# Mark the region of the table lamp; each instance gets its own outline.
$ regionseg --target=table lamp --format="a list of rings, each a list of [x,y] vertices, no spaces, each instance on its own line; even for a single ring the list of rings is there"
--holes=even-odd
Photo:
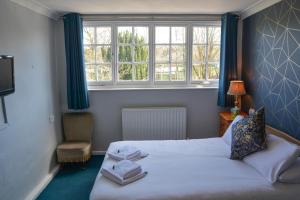
[[[235,103],[234,101],[235,107],[231,109],[232,115],[234,116],[238,115],[240,111],[238,99],[238,96],[245,95],[246,93],[244,85],[244,82],[240,80],[232,80],[234,81],[230,81],[230,85],[229,89],[227,93],[229,95],[234,95],[235,97]]]

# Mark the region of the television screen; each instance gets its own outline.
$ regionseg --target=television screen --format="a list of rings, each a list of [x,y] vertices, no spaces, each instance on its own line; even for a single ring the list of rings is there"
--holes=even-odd
[[[13,93],[15,89],[14,86],[14,67],[13,69],[14,64],[13,57],[11,56],[0,56],[0,96],[9,95],[7,94]]]

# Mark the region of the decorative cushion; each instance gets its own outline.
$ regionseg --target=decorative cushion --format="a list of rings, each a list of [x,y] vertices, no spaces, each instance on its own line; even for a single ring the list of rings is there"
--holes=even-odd
[[[222,138],[227,145],[231,146],[232,134],[232,125],[244,118],[242,115],[238,115],[238,117],[237,115],[228,127],[225,132],[223,136],[222,137]]]
[[[266,140],[265,127],[264,112],[264,108],[261,108],[252,115],[249,116],[243,119],[232,125],[232,135],[231,154],[230,158],[236,160],[241,160],[246,156],[252,154],[252,153],[260,151],[266,148]]]

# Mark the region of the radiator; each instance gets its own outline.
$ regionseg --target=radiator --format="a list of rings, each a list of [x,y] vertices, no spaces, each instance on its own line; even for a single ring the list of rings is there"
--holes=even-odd
[[[186,139],[186,108],[182,107],[162,107],[156,108],[151,107],[147,108],[122,108],[122,128],[123,140],[167,140]]]

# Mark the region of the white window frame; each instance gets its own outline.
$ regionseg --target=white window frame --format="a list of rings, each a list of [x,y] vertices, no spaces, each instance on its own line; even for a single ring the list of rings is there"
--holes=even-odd
[[[152,67],[154,72],[153,75],[153,80],[156,86],[157,85],[186,85],[188,82],[189,72],[188,67],[189,69],[188,62],[188,38],[188,27],[186,23],[179,22],[175,23],[176,22],[170,23],[166,22],[162,22],[160,23],[155,23],[154,26],[153,30],[154,34],[153,36],[154,40],[152,46],[153,44],[153,49],[154,53],[153,58],[153,67]],[[169,81],[160,80],[156,81],[155,78],[155,49],[156,45],[169,45],[169,63],[171,60],[170,61],[171,51],[171,45],[176,43],[172,43],[171,38],[171,28],[170,31],[170,36],[169,40],[170,40],[169,44],[156,44],[155,39],[155,27],[171,27],[169,28],[176,27],[185,27],[185,43],[179,45],[184,45],[185,47],[185,63],[186,65],[185,80],[179,81],[173,81],[169,80]]]
[[[148,24],[140,23],[130,23],[119,22],[115,23],[115,29],[114,27],[115,32],[113,37],[112,40],[114,40],[115,46],[116,44],[114,54],[115,52],[116,56],[114,56],[116,60],[115,64],[113,68],[115,68],[115,79],[114,81],[115,85],[149,85],[150,83],[150,56],[150,28]],[[124,27],[128,26],[133,27],[148,27],[148,41],[149,51],[148,70],[148,80],[142,80],[138,81],[130,80],[119,80],[118,73],[119,66],[118,65],[118,40],[117,42],[118,34],[118,28],[119,26]]]
[[[102,81],[86,81],[88,82],[88,86],[96,86],[109,85],[113,85],[114,79],[114,72],[115,64],[114,53],[114,49],[113,32],[114,34],[113,26],[109,23],[101,23],[101,25],[100,25],[97,23],[84,22],[84,26],[97,27],[97,26],[106,27],[111,27],[111,44],[112,60],[111,62],[112,66],[112,80]],[[94,34],[96,34],[95,32]],[[100,46],[102,46],[101,44]],[[96,45],[97,47],[97,44]]]
[[[194,27],[206,27],[206,43],[204,44],[200,44],[200,45],[204,45],[206,46],[206,58],[205,62],[206,70],[205,75],[206,79],[200,80],[192,80],[192,71],[193,59],[192,55],[189,57],[191,57],[190,66],[190,74],[191,72],[190,78],[190,82],[193,84],[199,84],[203,85],[208,84],[213,85],[217,85],[219,81],[219,79],[207,79],[208,75],[207,68],[209,63],[213,63],[214,62],[209,62],[208,59],[207,50],[208,52],[208,39],[207,34],[208,36],[208,31],[207,27],[220,27],[220,24],[205,24],[207,25],[201,24],[194,24],[190,31],[192,36],[191,45],[190,50],[191,48],[191,54],[194,54],[193,53],[193,45],[194,47],[193,38],[193,33]],[[198,43],[194,45],[199,45]],[[220,48],[221,46],[221,42],[220,43]],[[221,38],[219,39],[221,40]]]
[[[205,86],[218,87],[218,79],[214,80],[192,80],[192,63],[193,41],[193,28],[201,26],[221,26],[221,21],[198,21],[200,22],[192,21],[162,21],[164,22],[158,21],[107,21],[84,20],[83,23],[84,26],[93,26],[95,27],[100,26],[107,27],[107,26],[111,27],[111,31],[112,61],[112,81],[88,81],[88,86],[105,86],[118,88],[119,87],[123,88],[127,86],[130,87],[134,86],[139,87],[153,87],[162,85],[173,86],[178,86],[182,87],[185,86],[198,85]],[[148,27],[149,35],[149,67],[148,65],[149,81],[118,81],[118,53],[117,34],[118,36],[117,27],[120,26],[135,26]],[[166,26],[175,27],[177,26],[186,28],[185,54],[186,66],[185,81],[155,81],[155,26]]]

